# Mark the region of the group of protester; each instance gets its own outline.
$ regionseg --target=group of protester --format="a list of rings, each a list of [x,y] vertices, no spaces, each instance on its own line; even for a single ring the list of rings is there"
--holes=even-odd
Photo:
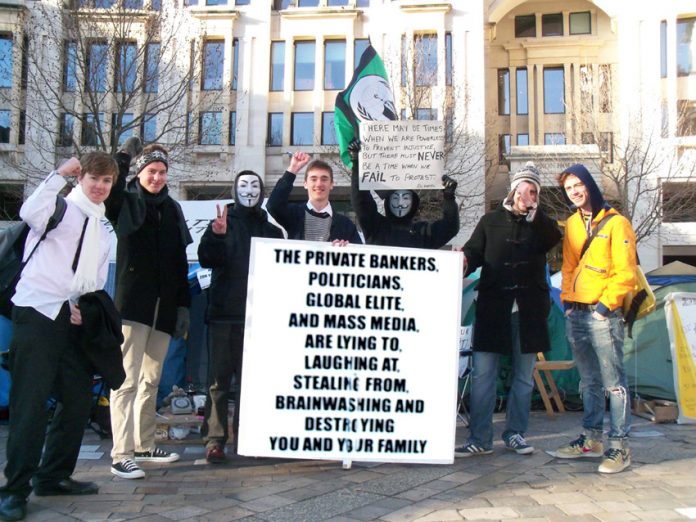
[[[88,322],[103,320],[112,310],[87,314],[89,298],[105,287],[110,239],[102,218],[109,218],[118,237],[115,306],[122,319],[122,330],[114,335],[121,346],[124,374],[117,378],[110,396],[113,441],[111,473],[127,480],[146,476],[139,462],[174,463],[180,455],[155,446],[156,393],[170,338],[185,336],[189,326],[186,246],[192,242],[179,204],[167,194],[168,154],[159,144],[143,148],[138,138],[130,138],[114,158],[101,151],[70,159],[48,175],[21,207],[20,216],[30,227],[26,252],[39,242],[68,176],[77,176],[77,184],[67,197],[66,214],[25,266],[13,300],[13,336],[9,360],[11,372],[10,422],[0,520],[23,520],[30,491],[37,495],[97,494],[97,484],[71,479],[90,408],[93,368],[83,341]],[[501,354],[513,354],[513,380],[507,402],[507,424],[502,436],[506,447],[523,455],[535,451],[525,440],[533,386],[532,373],[537,353],[550,349],[546,321],[550,303],[544,256],[561,238],[556,224],[539,207],[541,177],[532,163],[514,175],[509,194],[499,208],[484,215],[463,248],[466,275],[482,266],[475,322],[470,439],[455,451],[456,456],[486,455],[492,451],[495,386]],[[568,335],[580,373],[584,408],[583,434],[556,453],[560,457],[604,456],[599,472],[620,472],[631,463],[626,440],[630,419],[622,357],[623,335],[621,299],[632,288],[636,241],[629,222],[607,204],[589,172],[581,165],[573,165],[559,179],[576,211],[567,223],[563,249],[563,299],[566,310]],[[228,402],[232,375],[237,379],[231,450],[235,452],[250,249],[252,237],[283,238],[282,230],[270,222],[262,204],[265,190],[260,175],[247,170],[237,173],[233,187],[234,202],[220,208],[203,235],[198,250],[200,265],[212,269],[207,312],[210,374],[202,433],[209,463],[224,462],[228,438]],[[335,182],[330,164],[298,151],[269,196],[266,209],[292,240],[330,241],[339,246],[363,241],[353,221],[332,209],[329,197]],[[368,244],[438,249],[455,237],[460,227],[454,179],[443,177],[442,219],[432,221],[416,221],[420,199],[414,190],[389,190],[384,196],[384,214],[380,213],[371,192],[359,190],[358,141],[349,147],[352,164],[351,202],[363,234]],[[303,169],[307,203],[288,202],[296,177]],[[602,442],[605,392],[610,398],[609,449],[604,453]],[[58,402],[49,426],[45,404],[52,395]],[[593,239],[593,231],[608,214],[617,216]]]

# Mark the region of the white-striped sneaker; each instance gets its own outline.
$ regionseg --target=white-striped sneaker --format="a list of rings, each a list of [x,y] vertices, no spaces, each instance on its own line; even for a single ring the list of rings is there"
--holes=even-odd
[[[504,441],[507,449],[514,451],[518,454],[525,455],[531,454],[534,452],[534,448],[528,444],[522,435],[518,433],[514,433],[508,438]]]
[[[170,463],[178,461],[180,457],[178,453],[173,452],[169,452],[157,447],[153,451],[139,452],[134,452],[135,462],[149,462]]]
[[[126,458],[111,466],[111,473],[119,477],[126,479],[137,479],[145,477],[145,472],[131,459]]]

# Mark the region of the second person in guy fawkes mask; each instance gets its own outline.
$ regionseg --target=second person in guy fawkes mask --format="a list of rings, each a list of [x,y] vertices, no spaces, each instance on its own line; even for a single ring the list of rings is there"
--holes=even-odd
[[[360,146],[357,141],[353,141],[348,148],[352,161],[351,201],[367,243],[378,245],[436,249],[440,248],[456,235],[459,229],[459,214],[455,196],[457,181],[445,176],[443,190],[443,218],[433,221],[413,220],[419,209],[419,197],[413,190],[394,190],[389,192],[384,200],[384,216],[378,211],[376,203],[369,190],[359,191],[359,179],[358,156]]]
[[[236,176],[233,188],[234,202],[223,207],[217,206],[217,216],[211,222],[201,239],[198,250],[199,261],[202,267],[212,268],[212,278],[208,293],[206,320],[208,327],[209,365],[209,392],[206,399],[205,412],[202,434],[206,447],[206,460],[211,463],[221,463],[226,459],[225,446],[228,440],[228,402],[231,377],[235,373],[237,380],[233,421],[234,449],[237,441],[245,314],[251,237],[284,238],[281,229],[269,222],[266,211],[261,208],[263,201],[263,183],[259,175],[246,169]]]

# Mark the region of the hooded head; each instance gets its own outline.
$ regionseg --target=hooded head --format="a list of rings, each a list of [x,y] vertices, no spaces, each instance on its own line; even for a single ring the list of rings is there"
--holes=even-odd
[[[569,176],[575,176],[584,184],[589,200],[593,217],[597,215],[601,210],[609,207],[602,194],[593,177],[584,165],[580,164],[576,164],[569,167],[562,172],[559,179],[563,192],[565,198],[571,207],[577,208],[576,204],[572,201],[564,187]]]
[[[419,197],[415,191],[409,190],[393,190],[386,193],[384,200],[385,215],[390,219],[410,221],[418,211],[419,205]]]
[[[251,209],[260,208],[263,201],[263,182],[260,176],[254,172],[249,170],[245,170],[238,173],[235,178],[233,190],[233,197],[237,205]]]

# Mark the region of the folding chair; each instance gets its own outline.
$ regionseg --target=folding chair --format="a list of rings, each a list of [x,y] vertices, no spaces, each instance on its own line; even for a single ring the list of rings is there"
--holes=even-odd
[[[463,422],[465,426],[469,426],[469,415],[466,406],[465,399],[470,387],[471,374],[472,370],[473,351],[469,349],[459,350],[459,377],[458,381],[459,393],[457,403],[457,421]]]
[[[553,418],[555,414],[551,398],[555,403],[559,413],[566,412],[552,373],[551,372],[557,370],[567,370],[571,369],[575,366],[575,362],[571,360],[547,361],[543,353],[539,352],[537,356],[538,358],[533,371],[533,377],[542,399],[548,416]]]

